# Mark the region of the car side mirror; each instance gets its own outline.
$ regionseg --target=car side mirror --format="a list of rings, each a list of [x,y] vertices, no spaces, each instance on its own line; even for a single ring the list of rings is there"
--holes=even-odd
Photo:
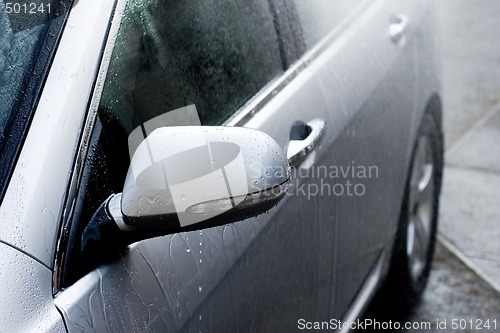
[[[232,127],[179,126],[155,129],[138,147],[133,155],[122,193],[113,195],[103,203],[83,232],[81,246],[82,254],[102,251],[102,245],[118,247],[147,238],[191,230],[196,230],[231,223],[264,213],[274,206],[285,196],[290,180],[290,169],[287,159],[279,145],[265,133],[250,128]]]

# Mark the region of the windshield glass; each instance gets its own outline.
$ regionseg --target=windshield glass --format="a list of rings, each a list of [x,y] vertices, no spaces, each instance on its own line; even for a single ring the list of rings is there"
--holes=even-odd
[[[10,2],[0,0],[0,141],[2,141],[7,134],[7,124],[9,119],[15,112],[16,106],[20,101],[27,84],[28,78],[33,66],[33,61],[37,56],[46,32],[46,25],[52,10],[51,6],[52,4],[48,1],[44,3],[37,1],[36,3]]]

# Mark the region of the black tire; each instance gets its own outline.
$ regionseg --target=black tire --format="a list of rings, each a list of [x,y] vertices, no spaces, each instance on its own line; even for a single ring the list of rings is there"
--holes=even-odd
[[[443,163],[443,137],[441,127],[440,117],[430,112],[426,112],[423,117],[413,150],[411,163],[407,178],[403,202],[388,274],[380,295],[386,305],[389,301],[391,307],[402,311],[408,310],[419,302],[428,280],[435,247],[438,219],[439,198],[441,187]],[[418,235],[416,230],[415,224],[424,225],[419,214],[425,207],[429,218],[428,223],[428,241],[423,252],[419,252],[420,260],[415,259],[414,247],[422,247],[423,241],[417,241]],[[429,198],[425,199],[420,190],[421,181],[425,180],[425,171],[429,164],[421,164],[421,150],[429,151],[429,159],[432,159],[432,171],[428,193]],[[424,199],[431,202],[430,206],[415,206],[415,195],[419,200]],[[420,175],[419,184],[415,184],[415,175]],[[422,144],[428,148],[421,148]],[[422,243],[417,246],[415,242]],[[414,238],[411,237],[412,229]],[[416,170],[419,166],[421,170]]]

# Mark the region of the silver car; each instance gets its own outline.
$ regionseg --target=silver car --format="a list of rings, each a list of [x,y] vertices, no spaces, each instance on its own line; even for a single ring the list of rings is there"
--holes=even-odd
[[[442,169],[441,107],[433,41],[432,11],[426,0],[231,0],[77,0],[47,1],[0,0],[0,295],[0,332],[286,332],[319,328],[349,332],[377,291],[384,291],[387,302],[409,305],[416,303],[425,288],[434,247]]]

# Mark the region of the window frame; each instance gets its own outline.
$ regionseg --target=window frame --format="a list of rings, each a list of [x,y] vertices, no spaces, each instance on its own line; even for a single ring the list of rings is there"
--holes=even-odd
[[[103,86],[107,73],[112,53],[125,8],[128,0],[114,0],[114,7],[112,17],[108,25],[108,29],[105,36],[105,45],[102,51],[98,73],[94,83],[93,91],[90,97],[79,142],[74,157],[74,162],[63,205],[63,212],[61,219],[60,230],[56,242],[52,279],[52,290],[54,297],[65,287],[64,281],[67,276],[66,270],[67,268],[66,261],[73,259],[67,257],[69,248],[72,244],[71,233],[73,227],[77,227],[73,223],[77,198],[84,175],[84,171],[88,153],[94,133],[94,128],[96,124],[98,115],[97,112],[102,92]]]

